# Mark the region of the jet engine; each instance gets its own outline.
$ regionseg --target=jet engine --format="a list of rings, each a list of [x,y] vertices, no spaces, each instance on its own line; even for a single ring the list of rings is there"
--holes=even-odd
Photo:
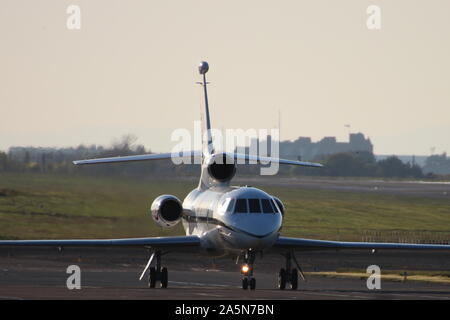
[[[180,200],[176,197],[171,195],[161,195],[154,200],[151,206],[151,212],[153,220],[159,225],[163,227],[172,227],[176,225],[180,220],[182,216],[183,210],[182,204]]]
[[[220,153],[212,156],[209,160],[207,169],[210,176],[214,179],[220,182],[225,182],[230,180],[234,177],[236,170],[236,165],[234,159],[224,153]]]
[[[280,199],[274,196],[271,197],[274,199],[274,200],[276,204],[280,210],[281,213],[284,217],[285,209],[284,205]]]

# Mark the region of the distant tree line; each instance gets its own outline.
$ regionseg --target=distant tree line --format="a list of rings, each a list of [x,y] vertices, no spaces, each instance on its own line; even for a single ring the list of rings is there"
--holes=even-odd
[[[195,169],[190,166],[183,168],[176,166],[170,161],[151,161],[124,163],[97,165],[76,166],[71,163],[75,160],[144,154],[152,152],[143,146],[135,144],[136,138],[131,135],[127,135],[112,143],[111,147],[106,147],[94,145],[89,146],[79,145],[78,147],[60,148],[20,147],[11,147],[7,153],[0,151],[0,172],[36,172],[70,174],[105,175],[137,176],[148,175],[156,176],[171,173],[188,175]]]
[[[319,175],[339,177],[351,176],[354,177],[375,177],[398,178],[423,178],[424,174],[420,166],[409,163],[405,163],[395,156],[392,156],[382,160],[377,161],[372,153],[368,152],[346,152],[342,153],[338,153],[321,157],[317,160],[325,165],[321,170],[313,170],[310,168],[296,168],[295,171],[300,174],[311,175]]]
[[[63,148],[11,147],[7,153],[0,151],[0,172],[39,172],[96,175],[147,176],[164,176],[168,177],[187,176],[198,176],[200,171],[200,165],[175,165],[170,161],[149,161],[99,165],[73,166],[72,161],[82,159],[134,155],[152,152],[141,145],[135,145],[136,137],[128,135],[116,141],[109,147],[98,146],[94,145]],[[320,169],[291,166],[280,166],[279,174],[284,176],[301,175],[329,176],[338,177],[375,177],[398,178],[417,178],[430,177],[425,175],[420,166],[409,163],[405,163],[395,156],[377,161],[371,152],[344,152],[320,157],[315,160],[322,163],[325,167]],[[238,165],[238,175],[259,174],[259,165]],[[437,163],[444,163],[442,156],[432,156],[427,161],[427,166]],[[444,157],[446,161],[450,161]]]

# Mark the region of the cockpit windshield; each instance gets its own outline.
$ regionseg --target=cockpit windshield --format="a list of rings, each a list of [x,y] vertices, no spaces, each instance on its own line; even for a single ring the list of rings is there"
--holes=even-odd
[[[236,204],[234,209],[234,213],[274,213],[278,212],[276,206],[274,206],[273,202],[268,199],[262,199],[254,198],[248,199],[240,198],[236,200]]]
[[[249,205],[249,212],[252,213],[261,213],[260,199],[248,199]]]
[[[263,213],[275,213],[274,209],[273,208],[269,199],[261,199],[261,200],[262,205]]]
[[[218,210],[219,214],[225,214],[226,212],[231,213],[234,205],[235,199],[231,198],[225,198],[227,199],[223,199],[218,207]]]
[[[247,213],[248,211],[247,203],[247,199],[237,199],[236,202],[234,213]]]

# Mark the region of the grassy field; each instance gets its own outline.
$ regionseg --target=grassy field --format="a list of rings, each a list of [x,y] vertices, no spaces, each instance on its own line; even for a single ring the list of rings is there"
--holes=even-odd
[[[149,214],[150,203],[160,194],[173,194],[182,199],[192,189],[196,187],[197,181],[156,181],[149,178],[144,179],[66,176],[38,174],[0,174],[0,238],[6,239],[73,238],[99,238],[179,235],[184,234],[180,224],[171,229],[163,229],[154,224]],[[450,202],[445,199],[422,198],[407,196],[347,192],[281,187],[261,186],[264,190],[279,197],[285,204],[287,209],[283,231],[283,235],[344,240],[414,241],[421,240],[448,240],[450,236]]]
[[[381,280],[394,281],[400,282],[411,281],[434,282],[441,283],[450,284],[450,273],[448,272],[417,271],[408,271],[405,275],[405,271],[395,270],[390,270],[386,272],[382,272],[381,276]],[[338,270],[335,272],[307,272],[306,275],[322,276],[330,278],[358,278],[366,281],[369,276],[367,273],[361,270],[345,271]]]

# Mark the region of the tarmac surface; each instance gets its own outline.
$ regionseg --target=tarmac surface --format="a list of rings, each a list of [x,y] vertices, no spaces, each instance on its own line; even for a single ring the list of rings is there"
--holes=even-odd
[[[276,289],[276,274],[284,262],[282,256],[272,255],[257,257],[254,270],[257,282],[255,291],[241,290],[241,276],[234,260],[222,258],[216,259],[195,255],[181,254],[169,254],[163,257],[163,265],[169,268],[169,289],[148,289],[146,280],[141,281],[137,280],[150,254],[144,248],[117,248],[113,249],[97,248],[66,248],[61,252],[54,248],[16,248],[0,247],[0,299],[159,299],[166,300],[187,299],[191,300],[212,299],[299,299],[450,299],[450,285],[435,283],[410,281],[402,282],[382,281],[381,290],[367,290],[366,279],[332,278],[313,275],[308,277],[306,282],[300,281],[298,291]],[[407,271],[414,270],[450,271],[450,252],[428,252],[384,251],[373,254],[359,251],[315,251],[313,252],[297,252],[297,258],[305,272],[347,270],[365,270],[370,265],[379,265],[382,271],[397,270]],[[438,183],[398,181],[310,178],[304,177],[300,179],[292,178],[263,179],[259,177],[253,180],[246,177],[235,182],[245,184],[273,184],[315,189],[392,194],[427,197],[450,198],[450,183]],[[68,290],[66,286],[67,279],[70,275],[66,273],[67,266],[76,264],[81,268],[81,290]]]
[[[307,282],[299,281],[299,290],[295,291],[287,289],[283,291],[276,289],[276,273],[284,262],[281,256],[268,256],[256,260],[255,271],[257,286],[256,291],[244,290],[240,287],[241,279],[238,266],[230,259],[215,259],[194,255],[168,255],[163,257],[163,265],[169,267],[169,287],[165,289],[148,289],[146,278],[139,282],[139,276],[146,263],[147,251],[143,249],[102,249],[90,248],[84,249],[68,248],[60,252],[53,248],[5,248],[0,248],[0,299],[154,299],[169,300],[186,299],[191,300],[214,299],[224,300],[231,299],[296,299],[300,300],[315,299],[422,299],[450,300],[450,285],[435,283],[411,281],[402,282],[382,281],[380,290],[368,290],[366,284],[366,279],[332,278],[317,276],[307,276]],[[340,268],[360,268],[364,270],[371,264],[378,264],[382,270],[450,270],[450,253],[432,252],[415,253],[398,251],[372,254],[364,252],[302,252],[296,256],[305,272],[332,270]],[[67,266],[77,264],[81,269],[81,290],[69,290],[66,286],[67,278],[71,275],[66,273]]]

